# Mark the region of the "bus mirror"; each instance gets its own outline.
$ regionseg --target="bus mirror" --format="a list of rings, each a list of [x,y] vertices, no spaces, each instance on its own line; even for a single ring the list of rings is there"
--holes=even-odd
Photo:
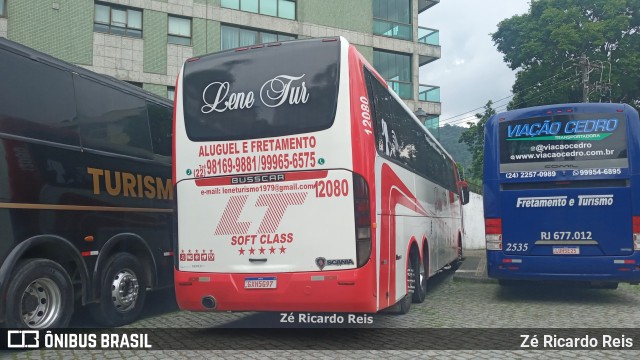
[[[459,181],[458,183],[460,190],[460,191],[462,198],[462,205],[468,204],[469,202],[469,190],[468,183],[465,181]]]

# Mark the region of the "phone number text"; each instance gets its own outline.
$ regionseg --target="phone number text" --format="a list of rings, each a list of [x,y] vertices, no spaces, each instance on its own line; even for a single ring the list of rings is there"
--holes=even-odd
[[[505,174],[506,178],[509,179],[536,178],[543,177],[555,177],[556,175],[556,171],[521,171],[517,172],[509,172]]]
[[[606,168],[604,169],[589,169],[573,170],[572,175],[575,176],[580,176],[601,175],[619,175],[622,173],[622,169],[618,168]]]
[[[194,176],[197,178],[222,174],[269,171],[307,168],[316,166],[316,157],[315,152],[301,152],[290,154],[277,154],[254,156],[242,156],[234,158],[211,159],[200,165],[194,169]]]

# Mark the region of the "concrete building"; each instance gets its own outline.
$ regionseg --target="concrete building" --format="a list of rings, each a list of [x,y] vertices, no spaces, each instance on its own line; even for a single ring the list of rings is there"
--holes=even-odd
[[[268,42],[310,37],[343,36],[356,46],[414,111],[422,108],[422,118],[428,127],[437,127],[440,110],[439,87],[420,84],[419,68],[441,57],[437,30],[418,26],[418,14],[437,4],[439,0],[97,0],[0,0],[0,35],[77,65],[133,83],[159,95],[172,97],[177,73],[186,58],[230,48]]]

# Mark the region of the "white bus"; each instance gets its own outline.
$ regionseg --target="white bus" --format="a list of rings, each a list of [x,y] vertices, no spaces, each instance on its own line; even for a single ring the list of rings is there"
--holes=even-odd
[[[408,312],[411,302],[424,302],[428,277],[461,257],[463,234],[461,214],[466,183],[459,180],[454,161],[354,47],[341,37],[266,44],[221,52],[187,60],[177,78],[174,126],[174,181],[178,211],[177,268],[174,275],[178,303],[181,309],[197,311],[305,311],[374,312],[397,304],[400,312]]]

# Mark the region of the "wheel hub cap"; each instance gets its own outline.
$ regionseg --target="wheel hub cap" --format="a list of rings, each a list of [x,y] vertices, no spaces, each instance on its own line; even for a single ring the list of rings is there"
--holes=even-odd
[[[114,276],[111,287],[111,296],[114,307],[121,312],[125,312],[129,310],[134,306],[138,296],[139,290],[139,286],[138,281],[134,273],[128,269],[123,269]]]
[[[58,286],[53,280],[46,278],[39,278],[30,283],[25,290],[21,299],[21,312],[24,323],[31,328],[45,328],[51,326],[60,315],[62,303],[61,291]]]

